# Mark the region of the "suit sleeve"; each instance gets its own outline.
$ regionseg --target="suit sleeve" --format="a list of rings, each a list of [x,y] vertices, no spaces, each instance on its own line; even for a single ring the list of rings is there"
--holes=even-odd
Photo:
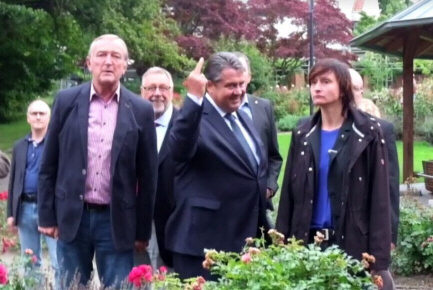
[[[376,262],[371,266],[372,270],[380,271],[388,269],[390,262],[391,227],[390,216],[390,201],[388,177],[388,167],[386,147],[381,141],[382,136],[375,138],[371,145],[370,167],[371,171],[370,195],[369,214],[369,247],[368,252],[376,258]]]
[[[399,204],[400,200],[399,185],[399,170],[398,155],[396,145],[394,127],[392,123],[388,123],[383,131],[386,142],[388,154],[389,169],[389,188],[391,208],[391,223],[392,241],[396,246],[398,233],[399,215]]]
[[[281,169],[282,163],[282,158],[279,152],[279,148],[277,136],[277,129],[276,129],[274,113],[271,103],[269,102],[267,105],[267,111],[269,120],[270,128],[268,139],[268,172],[267,187],[271,189],[275,194],[278,189],[278,177]]]
[[[276,229],[287,237],[288,237],[291,231],[290,227],[292,222],[293,204],[290,180],[291,180],[293,163],[294,157],[294,151],[295,135],[292,131],[292,136],[289,148],[288,156],[284,173],[284,178],[282,188],[280,194],[280,198],[277,217],[276,222]]]
[[[58,167],[59,149],[59,145],[58,136],[60,133],[62,118],[62,108],[59,94],[54,103],[50,121],[45,140],[45,146],[41,162],[38,185],[38,203],[39,225],[43,227],[52,227],[57,226],[54,198]]]
[[[15,176],[16,160],[16,143],[13,149],[12,160],[10,175],[9,178],[8,194],[7,207],[7,213],[6,217],[12,217],[13,215],[13,200],[14,190],[13,192]],[[18,222],[14,220],[15,224]]]
[[[151,226],[153,217],[155,197],[156,193],[158,163],[157,152],[156,134],[154,122],[154,115],[152,107],[148,102],[143,113],[145,117],[143,121],[142,128],[139,138],[138,151],[136,163],[137,163],[137,180],[138,180],[136,220],[136,240],[142,241],[146,241],[150,239],[151,231]]]
[[[200,122],[203,108],[203,104],[200,106],[189,98],[185,98],[184,104],[178,115],[178,116],[173,125],[170,136],[169,143],[169,147],[174,160],[180,162],[185,162],[192,159],[197,149],[200,130]]]

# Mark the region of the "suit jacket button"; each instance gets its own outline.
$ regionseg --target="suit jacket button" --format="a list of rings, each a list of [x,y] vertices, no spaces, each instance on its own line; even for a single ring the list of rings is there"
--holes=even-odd
[[[86,169],[82,169],[82,175],[86,175],[86,171],[87,173]]]

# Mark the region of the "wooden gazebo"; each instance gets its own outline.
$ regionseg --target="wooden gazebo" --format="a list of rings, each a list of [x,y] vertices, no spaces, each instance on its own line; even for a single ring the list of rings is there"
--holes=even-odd
[[[382,53],[400,56],[403,58],[403,179],[413,176],[413,117],[414,113],[413,104],[413,58],[429,59],[433,59],[433,0],[421,0],[410,7],[370,30],[355,38],[351,42],[351,46],[357,47]]]

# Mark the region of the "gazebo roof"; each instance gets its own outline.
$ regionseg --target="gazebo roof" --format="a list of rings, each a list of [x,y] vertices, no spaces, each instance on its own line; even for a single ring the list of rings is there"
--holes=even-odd
[[[412,33],[419,34],[418,46],[416,49],[414,57],[416,58],[433,59],[433,0],[422,0],[370,30],[355,38],[351,41],[351,45],[356,47],[399,56],[403,55],[404,40],[406,36]]]

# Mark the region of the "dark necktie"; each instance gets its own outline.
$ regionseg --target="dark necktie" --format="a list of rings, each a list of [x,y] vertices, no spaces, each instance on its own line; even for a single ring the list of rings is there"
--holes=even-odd
[[[257,169],[258,165],[255,157],[250,147],[241,130],[237,124],[233,115],[228,113],[225,116],[230,122],[231,127],[234,134],[236,138],[240,144],[246,154],[251,165],[254,170],[257,171]]]

